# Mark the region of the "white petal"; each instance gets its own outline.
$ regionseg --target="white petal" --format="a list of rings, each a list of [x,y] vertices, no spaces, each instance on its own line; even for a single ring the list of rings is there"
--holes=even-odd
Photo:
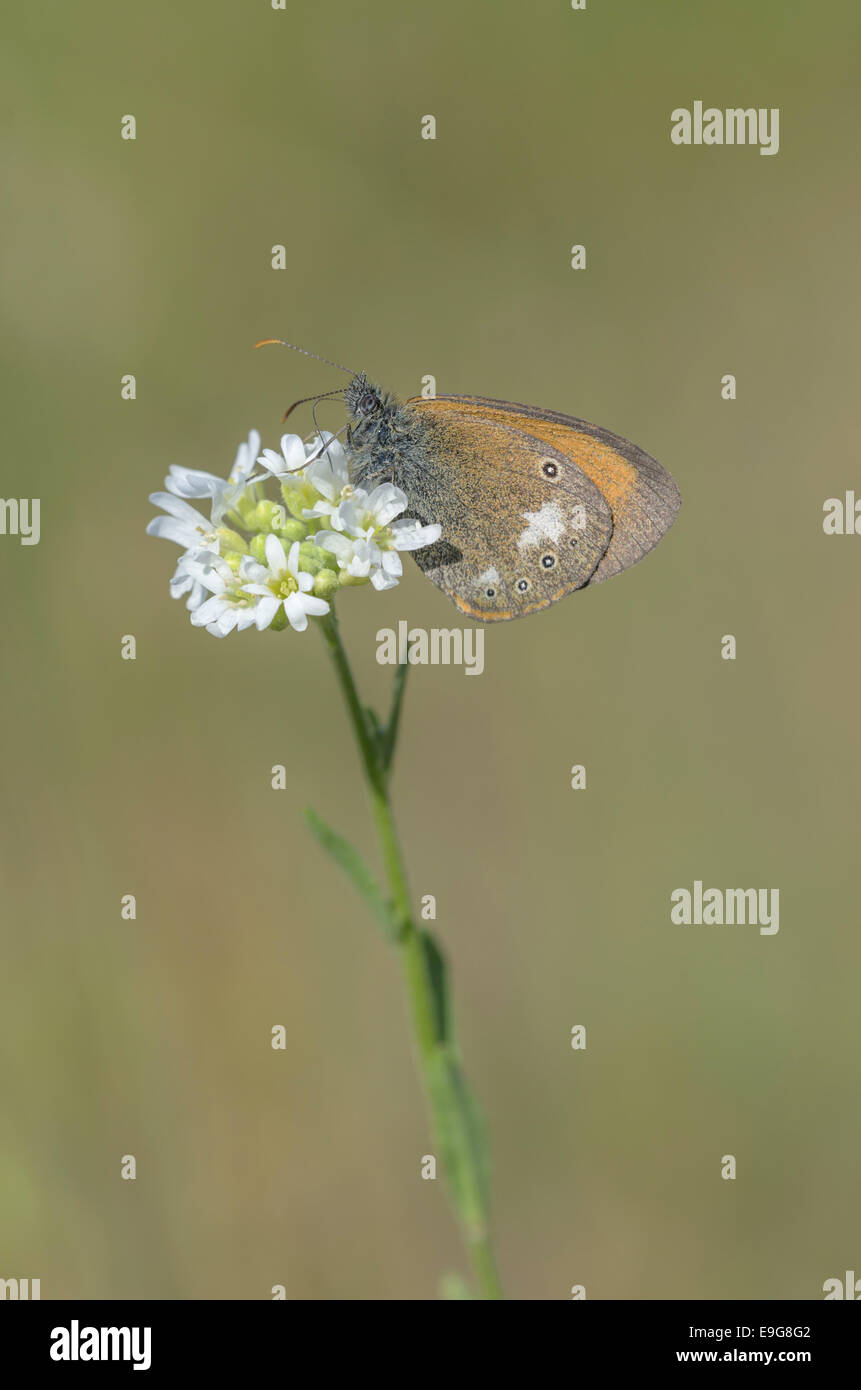
[[[279,474],[283,472],[284,468],[284,461],[282,456],[270,449],[264,449],[257,462],[274,474]]]
[[[265,598],[261,598],[255,610],[255,624],[261,631],[269,627],[280,606],[280,601],[269,593]]]
[[[321,530],[316,533],[313,538],[313,543],[333,554],[340,563],[347,564],[353,552],[353,543],[345,536],[336,532]]]
[[[376,487],[371,493],[367,501],[367,510],[373,513],[375,523],[377,528],[388,526],[390,522],[407,507],[407,497],[401,490],[390,483],[384,483]]]
[[[254,560],[251,556],[243,556],[240,562],[240,568],[239,573],[241,579],[252,581],[258,584],[265,583],[269,577],[269,570],[263,565]]]
[[[185,548],[194,545],[202,539],[201,535],[187,524],[166,516],[161,516],[151,520],[146,527],[147,534],[160,538],[167,539]]]
[[[355,535],[363,535],[362,520],[362,514],[357,509],[353,499],[345,499],[340,502],[331,515],[331,526],[338,532],[345,532]]]
[[[382,553],[380,564],[384,573],[400,577],[403,572],[403,566],[400,557],[396,551],[387,551]]]
[[[170,581],[170,588],[171,596],[176,598],[180,597],[189,591],[194,586],[195,582],[194,578],[189,573],[178,568],[174,575]]]
[[[375,590],[380,591],[386,590],[397,586],[398,580],[396,577],[388,575],[384,570],[380,569],[374,572],[371,576],[371,583]]]
[[[166,480],[166,487],[173,494],[182,498],[192,498],[215,497],[224,487],[224,480],[208,472],[172,465]]]
[[[418,522],[402,519],[393,523],[391,527],[392,535],[392,545],[397,550],[415,550],[435,542],[440,538],[442,527],[437,524],[422,526]]]
[[[308,439],[304,444],[309,458],[325,446],[327,456],[331,457],[333,463],[339,464],[345,461],[345,453],[342,445],[331,431],[323,429],[316,435]]]
[[[330,434],[324,431],[320,436],[305,445],[308,457],[306,476],[313,481],[316,488],[331,502],[335,501],[349,481],[349,472],[345,453],[339,442]]]
[[[206,589],[198,582],[194,582],[192,589],[186,602],[186,607],[189,612],[193,612],[206,598]]]
[[[260,451],[261,438],[259,432],[253,429],[249,433],[247,442],[240,445],[237,451],[233,469],[230,476],[232,481],[246,481],[251,473]]]
[[[216,556],[211,557],[216,563],[206,563],[205,558],[197,558],[194,552],[189,552],[181,558],[177,570],[177,574],[181,571],[188,574],[196,581],[204,585],[210,592],[220,593],[233,584],[234,578],[229,566]],[[210,553],[204,551],[204,557],[208,557]]]
[[[322,616],[329,612],[330,608],[329,602],[316,596],[303,594],[299,598],[305,612],[310,615],[315,616]]]
[[[238,620],[239,610],[232,606],[222,613],[216,623],[216,625],[225,635],[236,627]]]
[[[284,605],[290,625],[297,631],[304,631],[308,625],[307,615],[300,596],[293,592],[284,601]]]
[[[195,609],[191,616],[192,624],[196,626],[204,626],[217,621],[224,609],[224,600],[215,594]]]
[[[331,502],[323,500],[316,503],[313,508],[303,508],[303,518],[310,519],[325,516],[331,516],[333,511],[333,506]]]
[[[188,549],[185,554],[180,557],[177,568],[196,575],[208,573],[212,570],[216,570],[228,580],[232,572],[226,561],[219,555],[218,551],[206,546],[195,546]]]
[[[283,573],[287,568],[288,562],[282,543],[278,537],[271,533],[266,536],[264,548],[269,569],[276,575]]]
[[[238,500],[244,491],[245,483],[238,483],[234,485],[226,484],[213,499],[211,513],[211,522],[213,526],[220,524],[225,514]]]
[[[191,525],[207,528],[206,520],[199,511],[189,505],[189,503],[168,492],[155,492],[149,496],[150,502],[159,507],[170,515]]]
[[[291,472],[303,469],[306,461],[305,450],[301,438],[294,434],[285,434],[280,441],[283,462],[282,467]]]

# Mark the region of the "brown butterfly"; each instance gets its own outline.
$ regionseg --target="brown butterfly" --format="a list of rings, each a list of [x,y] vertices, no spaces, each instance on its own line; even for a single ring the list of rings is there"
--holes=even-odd
[[[342,393],[351,419],[345,444],[352,482],[366,489],[390,480],[407,495],[409,515],[426,524],[438,522],[442,528],[441,540],[413,553],[420,568],[469,618],[482,622],[509,620],[545,608],[573,591],[604,580],[635,564],[659,542],[677,515],[682,500],[674,479],[657,461],[634,444],[602,428],[561,413],[487,398],[451,395],[402,401],[357,373]]]

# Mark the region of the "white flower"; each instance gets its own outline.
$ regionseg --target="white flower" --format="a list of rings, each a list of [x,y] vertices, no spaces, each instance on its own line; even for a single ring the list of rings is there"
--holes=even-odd
[[[306,447],[300,436],[293,434],[284,434],[280,440],[281,455],[271,449],[265,448],[257,461],[275,477],[281,479],[285,475],[303,471],[307,460]]]
[[[319,530],[314,537],[314,543],[334,554],[341,569],[356,578],[368,577],[374,588],[380,590],[394,587],[403,573],[399,551],[419,549],[440,539],[441,528],[438,524],[424,525],[407,517],[395,520],[408,504],[407,496],[390,482],[378,486],[369,495],[362,489],[356,489],[331,510],[332,531]]]
[[[163,512],[148,523],[146,533],[172,541],[183,549],[170,583],[171,597],[184,598],[193,623],[220,637],[249,627],[306,630],[311,616],[324,616],[331,610],[327,598],[340,586],[332,567],[340,570],[340,584],[368,580],[378,591],[396,586],[402,574],[401,551],[418,549],[439,540],[441,528],[405,518],[406,494],[388,482],[369,492],[351,485],[347,456],[337,437],[325,431],[304,442],[298,435],[283,435],[279,454],[267,449],[258,457],[261,437],[254,430],[240,447],[227,480],[210,473],[173,465],[165,482],[166,491],[153,493],[149,500]],[[263,496],[263,478],[278,479],[289,510]],[[212,500],[209,520],[188,501],[199,497]],[[302,536],[308,539],[309,569],[322,570],[318,577],[302,568]],[[314,531],[324,517],[329,529]],[[320,551],[330,552],[329,564]],[[264,470],[255,474],[255,462]]]
[[[281,483],[296,490],[310,482],[321,498],[311,509],[304,509],[303,514],[307,519],[330,514],[350,487],[349,472],[346,454],[340,442],[329,431],[322,431],[319,435],[306,442],[297,435],[285,434],[281,440],[281,454],[265,449],[259,460]]]
[[[257,430],[250,430],[247,442],[240,443],[229,477],[225,480],[209,472],[171,465],[165,484],[168,491],[181,498],[199,498],[210,497],[212,501],[211,517],[214,523],[219,522],[227,511],[231,509],[251,481],[253,470],[259,453],[261,440]]]
[[[201,549],[186,551],[179,559],[175,573],[170,582],[170,592],[172,597],[177,599],[188,593],[186,606],[189,611],[194,611],[205,599],[208,591],[203,580],[210,569],[216,568],[224,563],[219,557],[216,551]]]
[[[279,480],[300,473],[312,481],[323,496],[332,501],[350,481],[346,455],[341,443],[329,431],[322,431],[319,435],[304,441],[296,434],[285,434],[280,441],[281,455],[270,449],[264,449],[258,461]]]
[[[265,541],[266,566],[245,556],[240,567],[240,578],[244,593],[257,597],[254,620],[259,630],[267,629],[282,607],[291,626],[297,631],[304,631],[308,625],[308,616],[323,616],[329,612],[329,603],[310,594],[314,581],[313,575],[299,570],[299,542],[293,542],[287,555],[281,542],[276,536],[269,534]]]
[[[168,539],[188,550],[205,550],[217,553],[220,545],[217,524],[208,521],[187,502],[168,492],[157,492],[150,495],[149,501],[161,508],[169,515],[156,517],[149,522],[146,528],[147,534]]]
[[[256,618],[256,601],[241,588],[241,581],[225,561],[209,553],[197,558],[190,555],[183,557],[180,566],[191,580],[211,595],[200,600],[191,613],[192,625],[205,627],[208,632],[217,637],[224,637],[234,629],[242,630],[255,624]]]

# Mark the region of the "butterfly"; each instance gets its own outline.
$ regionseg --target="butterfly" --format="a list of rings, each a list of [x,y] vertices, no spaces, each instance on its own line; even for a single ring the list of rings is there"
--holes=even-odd
[[[653,548],[672,525],[681,504],[680,490],[669,472],[643,449],[610,431],[563,413],[484,397],[449,395],[401,399],[356,372],[342,393],[349,417],[345,445],[353,485],[369,490],[387,480],[406,494],[409,514],[423,524],[440,523],[441,539],[412,553],[421,570],[469,618],[482,623],[509,620],[540,611],[576,590],[601,582],[632,566]]]

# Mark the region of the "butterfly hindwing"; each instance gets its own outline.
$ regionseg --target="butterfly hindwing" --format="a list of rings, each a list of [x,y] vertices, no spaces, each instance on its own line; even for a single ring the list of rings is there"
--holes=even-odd
[[[412,511],[427,520],[445,519],[442,540],[414,554],[419,567],[470,617],[483,622],[506,620],[541,609],[590,582],[607,551],[613,535],[613,512],[597,486],[558,445],[537,436],[528,421],[488,418],[468,408],[462,412],[454,401],[440,410],[438,398],[407,403],[419,407],[424,434],[422,467],[408,491]]]
[[[576,470],[590,479],[607,502],[613,521],[613,534],[606,551],[586,583],[595,584],[633,565],[654,547],[674,521],[682,501],[674,478],[654,459],[632,442],[583,420],[556,412],[488,398],[463,396],[440,396],[426,400],[416,399],[407,403],[440,420],[473,418],[485,427],[496,423],[527,434],[560,452]]]

